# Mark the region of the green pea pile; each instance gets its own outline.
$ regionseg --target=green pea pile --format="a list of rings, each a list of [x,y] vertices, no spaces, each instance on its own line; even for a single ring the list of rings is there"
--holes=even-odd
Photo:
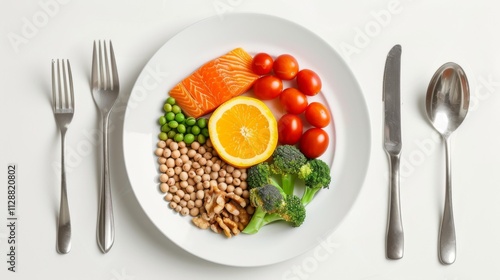
[[[195,140],[201,144],[204,144],[209,137],[208,127],[208,120],[202,117],[197,119],[193,117],[186,117],[179,106],[176,103],[175,99],[171,97],[168,97],[163,107],[165,114],[160,117],[158,121],[161,127],[161,131],[159,135],[159,139],[162,140],[172,139],[177,142],[183,141],[187,144],[192,144]]]

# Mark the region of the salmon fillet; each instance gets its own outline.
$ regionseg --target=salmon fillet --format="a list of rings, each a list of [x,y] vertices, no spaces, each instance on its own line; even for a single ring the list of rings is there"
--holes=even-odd
[[[211,112],[224,102],[249,90],[259,76],[252,71],[251,66],[252,58],[246,51],[241,48],[236,48],[228,53],[212,60],[204,64],[189,76],[176,85],[169,91],[169,95],[176,99],[177,104],[181,107],[185,114],[197,118]]]

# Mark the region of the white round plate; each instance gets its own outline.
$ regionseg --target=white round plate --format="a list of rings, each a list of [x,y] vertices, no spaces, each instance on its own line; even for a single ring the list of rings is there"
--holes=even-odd
[[[367,107],[357,81],[344,61],[325,41],[299,25],[279,18],[265,15],[236,13],[206,19],[193,24],[168,40],[149,61],[137,79],[128,102],[124,122],[123,142],[125,163],[130,182],[137,199],[147,215],[160,231],[173,242],[187,251],[203,259],[225,265],[246,267],[267,265],[287,260],[314,248],[334,231],[351,208],[362,186],[369,161],[370,147],[370,127]],[[331,144],[322,159],[332,164],[332,182],[329,189],[322,190],[307,208],[307,219],[301,227],[295,228],[279,222],[264,227],[259,233],[252,235],[241,234],[230,239],[209,230],[201,230],[194,226],[189,217],[183,217],[171,210],[159,190],[157,158],[154,154],[160,129],[157,120],[163,114],[162,107],[169,91],[172,87],[207,61],[224,54],[237,47],[241,47],[251,54],[266,52],[275,56],[285,53],[291,54],[297,58],[300,67],[312,69],[320,75],[323,83],[322,92],[313,98],[329,105],[335,122],[326,128],[331,138]]]

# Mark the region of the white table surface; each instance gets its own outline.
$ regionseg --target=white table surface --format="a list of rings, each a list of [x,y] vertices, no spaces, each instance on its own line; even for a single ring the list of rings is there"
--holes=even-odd
[[[500,171],[500,99],[500,18],[498,14],[500,4],[485,0],[475,1],[384,0],[342,1],[314,0],[310,1],[220,0],[175,1],[171,0],[125,1],[40,0],[36,1],[0,1],[1,88],[1,139],[0,152],[2,187],[0,193],[0,279],[72,279],[76,280],[183,279],[311,279],[498,279],[500,275]],[[162,235],[149,220],[138,203],[129,184],[123,162],[121,139],[125,104],[135,79],[151,56],[172,36],[187,26],[203,18],[237,12],[253,12],[273,15],[293,21],[309,29],[324,39],[343,56],[359,82],[368,106],[372,131],[370,163],[363,188],[355,204],[339,228],[321,244],[302,255],[282,263],[254,268],[227,267],[205,261],[185,252]],[[439,66],[448,61],[459,63],[468,75],[471,91],[471,109],[463,125],[452,137],[455,224],[457,235],[457,261],[451,266],[440,265],[437,255],[438,232],[444,199],[444,147],[425,117],[424,99],[429,80]],[[89,88],[92,43],[94,39],[113,39],[122,88],[117,111],[112,116],[111,170],[115,212],[116,240],[109,254],[102,254],[97,247],[95,234],[99,172],[98,115]],[[402,95],[403,139],[401,199],[405,234],[405,256],[400,261],[387,260],[385,256],[385,237],[388,191],[388,162],[382,147],[382,109],[381,94],[383,70],[387,53],[394,44],[402,44]],[[73,223],[73,250],[67,255],[57,255],[55,248],[56,218],[59,200],[59,136],[50,105],[50,60],[57,57],[70,59],[72,63],[77,105],[77,110],[67,136],[68,148],[72,149],[69,196]],[[18,165],[16,273],[8,271],[7,182],[7,166],[10,162]]]

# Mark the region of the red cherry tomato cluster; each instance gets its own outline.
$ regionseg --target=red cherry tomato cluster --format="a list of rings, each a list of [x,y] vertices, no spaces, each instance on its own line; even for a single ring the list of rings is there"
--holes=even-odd
[[[329,111],[321,102],[313,102],[309,103],[308,96],[314,96],[320,92],[322,85],[320,77],[313,71],[309,69],[300,69],[297,60],[292,56],[288,54],[283,54],[275,58],[266,53],[259,53],[253,57],[252,66],[252,70],[257,74],[262,76],[254,83],[253,89],[255,96],[262,100],[271,100],[279,97],[279,102],[283,107],[286,112],[278,121],[278,138],[280,143],[292,145],[298,144],[299,148],[306,157],[311,158],[316,158],[322,155],[328,147],[329,143],[329,136],[323,128],[327,126],[331,121],[331,116]],[[295,79],[296,87],[284,88],[283,81],[290,81]],[[304,127],[302,114],[307,122],[313,127],[304,131]]]

